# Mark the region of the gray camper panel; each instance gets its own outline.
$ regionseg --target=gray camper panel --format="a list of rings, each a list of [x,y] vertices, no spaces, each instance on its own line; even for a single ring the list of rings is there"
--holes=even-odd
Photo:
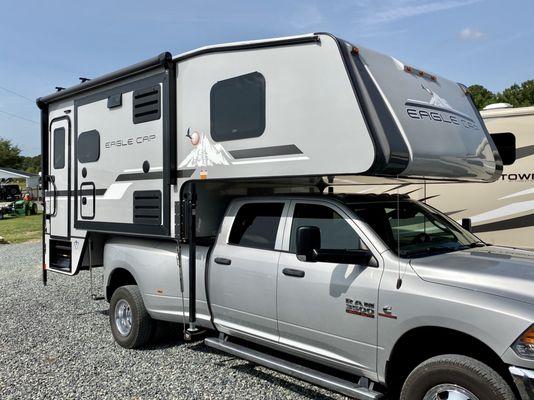
[[[169,184],[164,183],[164,172],[169,170],[165,164],[169,133],[167,121],[169,117],[168,74],[161,72],[103,89],[75,100],[75,186],[78,193],[74,225],[78,229],[159,235],[169,235]]]
[[[484,125],[480,116],[463,87],[459,84],[403,63],[395,58],[378,53],[374,51],[344,43],[346,53],[350,52],[349,63],[362,82],[358,89],[380,98],[371,99],[374,104],[384,102],[395,123],[395,127],[403,138],[409,160],[404,170],[399,175],[406,177],[425,177],[491,181],[496,179],[502,169],[501,159]],[[373,110],[368,110],[369,117],[374,118]],[[377,119],[384,119],[383,115],[377,115]],[[369,86],[373,86],[376,90],[369,90]]]

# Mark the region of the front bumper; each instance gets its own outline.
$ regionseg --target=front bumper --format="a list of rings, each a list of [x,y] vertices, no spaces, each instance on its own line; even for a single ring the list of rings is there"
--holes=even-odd
[[[532,370],[510,366],[509,370],[513,378],[522,400],[530,400],[534,399],[534,370]]]

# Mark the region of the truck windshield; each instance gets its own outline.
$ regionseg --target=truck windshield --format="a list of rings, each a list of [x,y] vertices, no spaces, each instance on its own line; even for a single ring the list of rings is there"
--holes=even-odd
[[[367,223],[398,256],[405,258],[423,257],[448,252],[456,251],[486,245],[475,236],[447,217],[430,207],[415,201],[403,199],[397,202],[396,200],[389,201],[361,202],[348,204],[362,221]]]

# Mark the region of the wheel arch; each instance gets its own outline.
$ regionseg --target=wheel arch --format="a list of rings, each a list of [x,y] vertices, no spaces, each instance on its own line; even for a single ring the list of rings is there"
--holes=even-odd
[[[488,365],[498,373],[514,388],[513,380],[505,364],[496,352],[481,340],[465,332],[438,326],[424,326],[411,329],[398,338],[393,347],[386,365],[385,378],[387,386],[396,393],[410,372],[423,361],[434,356],[446,354],[458,354],[472,357]]]
[[[137,280],[134,275],[132,271],[125,267],[117,267],[112,269],[111,268],[106,284],[106,291],[105,289],[106,300],[109,302],[115,291],[120,287],[126,285],[137,285]]]

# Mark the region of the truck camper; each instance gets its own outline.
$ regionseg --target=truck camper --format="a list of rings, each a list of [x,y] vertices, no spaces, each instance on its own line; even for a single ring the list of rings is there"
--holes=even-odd
[[[377,186],[432,181],[493,182],[502,172],[501,153],[486,129],[464,86],[400,61],[324,33],[210,46],[175,56],[167,53],[38,99],[42,122],[43,181],[46,197],[43,237],[43,282],[50,271],[74,276],[82,268],[104,267],[104,296],[110,304],[110,324],[115,341],[125,348],[136,348],[148,342],[156,320],[183,322],[188,339],[207,329],[206,345],[359,399],[379,399],[386,394],[412,400],[449,398],[466,399],[528,399],[533,389],[534,255],[488,245],[439,211],[402,193],[344,194],[335,188],[356,181]]]

